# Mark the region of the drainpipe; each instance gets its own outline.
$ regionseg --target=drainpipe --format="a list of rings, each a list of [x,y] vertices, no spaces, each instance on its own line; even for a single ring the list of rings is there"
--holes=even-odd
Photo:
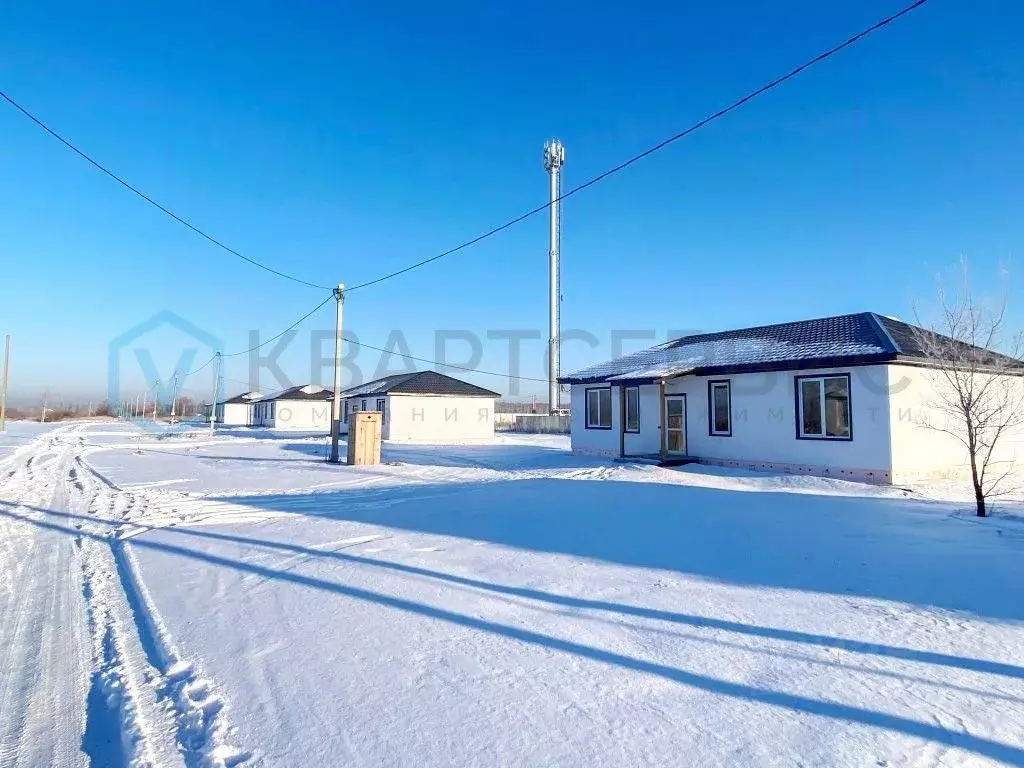
[[[619,454],[620,458],[625,457],[626,412],[625,386],[619,385],[619,420],[620,424],[619,435]]]
[[[659,394],[660,412],[659,416],[660,426],[660,449],[659,453],[662,461],[667,460],[667,435],[666,412],[666,384],[664,379],[659,380]]]

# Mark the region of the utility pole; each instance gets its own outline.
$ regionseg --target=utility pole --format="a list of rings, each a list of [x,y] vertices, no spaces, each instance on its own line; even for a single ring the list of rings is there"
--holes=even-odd
[[[560,173],[565,160],[564,146],[558,140],[548,140],[544,146],[544,166],[549,175],[549,334],[548,356],[549,413],[555,414],[559,408],[560,390],[558,381],[559,367],[559,334],[560,330],[559,315],[560,291],[560,226],[559,221]]]
[[[48,398],[48,391],[44,391],[43,402],[41,412],[40,422],[45,423],[46,412],[47,408]]]
[[[210,424],[210,433],[212,436],[215,432],[216,416],[217,400],[219,389],[220,379],[222,371],[222,363],[221,352],[216,352],[216,362],[213,391],[211,403]]]
[[[334,373],[334,386],[331,419],[331,451],[328,461],[335,464],[339,463],[340,422],[341,416],[342,346],[343,313],[344,293],[344,284],[340,282],[334,290],[336,301],[336,327]]]
[[[10,343],[10,334],[5,334],[4,363],[2,379],[2,384],[0,384],[0,433],[6,430],[6,404],[8,385],[9,357]]]
[[[158,413],[158,403],[159,397],[158,393],[161,383],[159,378],[156,378],[151,388],[147,391],[147,395],[150,390],[154,392],[153,413],[152,421],[156,424]],[[145,408],[142,416],[145,417]]]
[[[171,394],[172,398],[170,410],[170,422],[173,426],[175,422],[176,385],[177,374],[176,372],[172,378],[172,387]]]

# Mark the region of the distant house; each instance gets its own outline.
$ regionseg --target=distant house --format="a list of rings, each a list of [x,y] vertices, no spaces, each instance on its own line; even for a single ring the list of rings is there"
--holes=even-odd
[[[657,457],[747,468],[837,476],[888,483],[964,472],[967,454],[954,437],[923,426],[934,416],[928,408],[941,381],[919,342],[919,329],[893,318],[867,312],[804,321],[688,336],[562,377],[559,381],[571,385],[571,443],[574,452],[612,456]],[[1012,458],[1024,435],[1007,435],[1002,451]]]
[[[342,418],[346,424],[350,414],[357,411],[373,410],[383,413],[382,438],[387,440],[433,442],[484,440],[494,436],[494,401],[500,394],[431,370],[392,375],[344,390],[341,394],[343,399]]]
[[[261,397],[261,393],[253,391],[240,394],[216,404],[216,421],[227,426],[251,426],[254,422],[254,402]]]
[[[305,431],[330,431],[332,392],[320,385],[310,384],[292,387],[276,394],[262,397],[253,403],[253,425],[271,428]]]

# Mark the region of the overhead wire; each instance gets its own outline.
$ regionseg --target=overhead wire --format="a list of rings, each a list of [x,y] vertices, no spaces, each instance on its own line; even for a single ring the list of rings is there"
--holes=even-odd
[[[485,375],[496,376],[525,381],[547,382],[547,379],[514,375],[509,373],[485,370],[452,364],[447,362],[430,359],[383,348],[368,344],[363,341],[343,335],[343,339],[353,345],[406,359],[437,366],[443,368],[450,368]],[[227,377],[223,377],[225,381],[241,384],[248,386],[253,386],[253,382]],[[201,366],[197,371],[208,365],[212,360]],[[237,355],[245,353],[233,353]]]
[[[822,62],[924,5],[930,0],[916,0],[897,12],[886,17],[751,92],[675,134],[559,195],[554,199],[527,211],[475,237],[438,254],[376,278],[347,288],[346,293],[381,283],[466,249],[550,208],[556,202],[561,202],[625,169],[734,111],[754,99],[772,90],[817,64]]]
[[[850,37],[675,134],[557,196],[554,200],[548,201],[450,249],[376,278],[344,289],[347,293],[384,282],[466,249],[548,209],[553,203],[563,201],[625,169],[736,110],[747,103],[784,83],[926,4],[930,0],[916,0],[898,11],[878,21]],[[1,89],[0,97],[43,130],[110,178],[171,218],[226,252],[279,277],[310,287],[329,290],[326,286],[306,281],[268,266],[237,251],[175,213],[96,160],[52,128]],[[315,313],[335,297],[331,293],[321,303],[276,335],[256,345],[240,351],[219,354],[223,358],[248,354],[279,339]],[[400,355],[412,360],[475,373],[542,382],[548,380],[469,368],[409,355]],[[197,368],[180,375],[184,378],[200,372],[218,358],[216,354]],[[349,339],[351,343],[389,354],[398,353]]]
[[[394,355],[407,359],[438,366],[444,368],[450,368],[485,375],[497,376],[526,381],[547,382],[546,378],[538,378],[514,375],[507,373],[485,370],[463,366],[455,365],[442,361],[433,360],[382,348],[367,344],[357,339],[350,338],[343,335],[343,339],[351,344],[387,354]]]
[[[231,353],[216,353],[205,362],[197,368],[184,373],[175,372],[176,376],[186,378],[203,370],[219,357],[224,358],[235,357],[248,354],[261,348],[279,339],[302,323],[318,311],[330,301],[335,298],[332,293],[315,307],[281,331],[273,336],[251,347]]]
[[[95,159],[51,127],[5,92],[0,89],[0,97],[47,133],[97,169],[152,206],[222,250],[243,260],[254,266],[280,277],[309,287],[326,290],[330,287],[304,280],[281,271],[248,256],[231,247],[172,211],[107,167]]]

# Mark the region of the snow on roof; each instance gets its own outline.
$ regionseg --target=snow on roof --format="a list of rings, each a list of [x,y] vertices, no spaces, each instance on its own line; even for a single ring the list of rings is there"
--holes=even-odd
[[[655,379],[668,378],[694,371],[694,366],[688,363],[666,363],[637,371],[633,371],[608,377],[610,381],[651,380]]]
[[[922,346],[922,338],[945,339],[938,349],[972,349],[988,364],[1005,367],[1009,363],[1024,374],[1024,364],[1013,358],[966,344],[888,316],[864,312],[853,314],[713,333],[688,335],[648,349],[589,367],[559,379],[563,383],[588,383],[606,381],[652,381],[690,373],[710,375],[744,372],[872,364],[900,359],[927,362],[935,352]]]
[[[657,346],[583,369],[560,379],[565,384],[617,380],[656,380],[698,371],[721,372],[827,360],[862,360],[895,356],[898,351],[882,330],[878,318],[871,313],[855,314],[723,332],[685,336]]]
[[[258,400],[262,397],[261,393],[257,391],[250,391],[234,396],[223,401],[223,404],[234,404],[247,403]]]

